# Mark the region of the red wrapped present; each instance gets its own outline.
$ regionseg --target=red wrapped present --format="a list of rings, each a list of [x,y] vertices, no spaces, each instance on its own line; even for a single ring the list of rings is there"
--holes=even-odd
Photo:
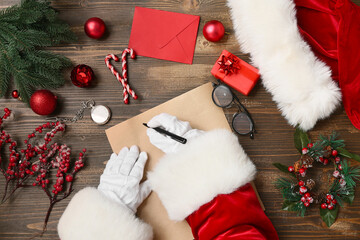
[[[217,60],[214,66],[211,71],[211,72],[216,78],[245,95],[248,95],[253,88],[257,82],[260,76],[259,74],[259,70],[247,63],[231,53],[226,50],[223,50],[222,54]]]

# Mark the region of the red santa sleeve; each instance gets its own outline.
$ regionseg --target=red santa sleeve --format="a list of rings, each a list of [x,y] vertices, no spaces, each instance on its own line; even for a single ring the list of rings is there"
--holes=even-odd
[[[58,233],[61,240],[80,240],[78,239],[95,240],[103,239],[110,240],[126,239],[133,240],[151,240],[153,236],[152,228],[147,224],[138,219],[132,211],[126,207],[107,198],[99,191],[95,188],[88,187],[80,191],[73,197],[59,221],[58,228]]]
[[[276,231],[259,204],[257,197],[249,182],[253,180],[256,173],[256,168],[239,144],[236,136],[227,130],[214,130],[192,139],[175,154],[168,154],[163,157],[153,171],[147,174],[153,189],[158,195],[172,220],[179,221],[186,219],[192,230],[195,239],[278,239]]]

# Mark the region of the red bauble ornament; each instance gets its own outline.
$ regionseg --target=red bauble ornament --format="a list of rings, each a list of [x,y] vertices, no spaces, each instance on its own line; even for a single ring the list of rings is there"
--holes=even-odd
[[[94,78],[94,73],[91,67],[90,67],[86,65],[79,65],[75,67],[74,68],[71,73],[71,78],[72,82],[75,86],[83,88],[84,87],[89,87]]]
[[[293,166],[289,166],[288,169],[289,172],[293,172],[294,171],[294,167]]]
[[[327,209],[327,207],[328,207],[326,203],[322,203],[324,204],[321,204],[321,208],[323,209]]]
[[[85,24],[84,27],[85,32],[90,38],[97,39],[101,38],[104,34],[106,30],[106,26],[103,20],[99,18],[95,17],[88,19]]]
[[[32,95],[30,99],[30,106],[32,110],[36,113],[40,115],[48,115],[54,112],[55,109],[57,104],[57,98],[51,91],[47,90],[39,90],[32,94]]]
[[[203,32],[204,37],[209,41],[213,42],[217,42],[221,40],[223,37],[225,33],[225,29],[223,25],[220,21],[214,20],[208,22],[204,25]]]
[[[12,91],[12,97],[15,98],[19,98],[19,92],[17,90],[13,90],[15,91]]]

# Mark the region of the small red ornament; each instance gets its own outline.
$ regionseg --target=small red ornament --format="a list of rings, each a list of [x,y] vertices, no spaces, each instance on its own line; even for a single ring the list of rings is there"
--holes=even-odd
[[[91,67],[83,64],[75,66],[71,73],[71,80],[74,85],[82,88],[89,87],[94,78],[94,73]]]
[[[67,175],[66,178],[65,178],[67,182],[72,182],[73,180],[73,176],[71,175]]]
[[[52,113],[53,113],[56,108],[57,104],[57,98],[51,91],[47,90],[39,90],[32,94],[32,95],[30,99],[30,106],[32,110],[36,113],[40,115],[48,115]]]
[[[19,99],[19,92],[17,90],[13,90],[15,91],[12,91],[12,97],[17,99],[18,97]]]
[[[223,25],[220,21],[214,20],[208,22],[204,25],[203,32],[204,37],[209,41],[213,42],[217,42],[221,40],[223,37],[225,33],[225,29]]]
[[[329,200],[332,200],[333,198],[333,196],[329,194],[325,197]]]
[[[336,205],[337,204],[337,200],[335,199],[333,199],[332,202],[333,205]]]
[[[328,207],[326,203],[322,203],[324,204],[321,204],[321,208],[324,209],[326,209]]]
[[[95,17],[88,19],[85,24],[84,27],[85,32],[90,38],[97,39],[101,38],[104,34],[106,30],[106,26],[103,20],[99,18]]]
[[[304,196],[305,198],[309,198],[310,197],[310,193],[306,193]]]
[[[305,207],[309,207],[310,203],[309,202],[305,202],[304,205]]]
[[[302,150],[302,154],[307,154],[308,153],[308,149],[307,148],[303,148]]]
[[[324,159],[323,163],[325,164],[323,165],[327,165],[329,162],[329,160],[328,159]]]
[[[332,156],[337,156],[338,155],[338,151],[336,150],[332,150]]]
[[[335,159],[335,163],[338,164],[340,163],[341,159],[338,155]]]
[[[307,148],[312,148],[313,147],[313,143],[309,143],[307,146],[309,147]]]
[[[300,180],[302,181],[299,181],[298,185],[300,186],[304,186],[305,182],[304,184],[304,181]]]
[[[294,167],[293,166],[289,166],[288,169],[289,172],[293,172],[294,171]]]
[[[328,204],[328,209],[331,210],[335,209],[334,208],[334,206],[330,204],[329,206]]]
[[[306,170],[303,168],[299,169],[299,172],[302,177],[304,177],[306,174]]]

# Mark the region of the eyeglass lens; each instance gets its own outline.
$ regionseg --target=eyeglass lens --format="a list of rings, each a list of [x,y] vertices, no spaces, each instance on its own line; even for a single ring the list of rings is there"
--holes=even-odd
[[[252,127],[252,123],[248,115],[242,112],[235,115],[232,122],[233,129],[239,133],[240,134],[247,134],[252,131],[253,125]]]
[[[233,96],[230,90],[226,86],[220,85],[216,87],[213,92],[213,99],[216,105],[220,107],[226,107],[230,105],[231,104],[233,100]]]

